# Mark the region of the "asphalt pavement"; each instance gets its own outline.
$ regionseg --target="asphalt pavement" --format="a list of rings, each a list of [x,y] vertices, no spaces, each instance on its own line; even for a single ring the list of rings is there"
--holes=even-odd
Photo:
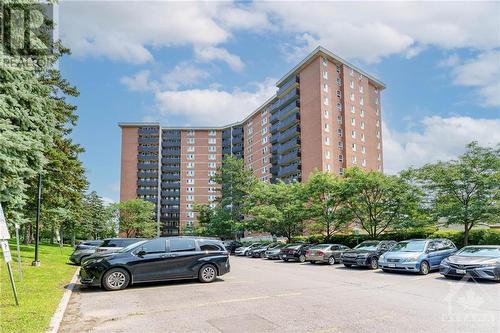
[[[62,323],[59,332],[238,332],[399,332],[500,332],[500,283],[451,280],[445,279],[438,273],[432,273],[426,276],[398,273],[387,273],[359,268],[346,268],[339,264],[333,266],[317,265],[247,258],[231,257],[232,271],[211,284],[202,284],[196,281],[169,282],[137,285],[119,292],[106,292],[97,288],[77,287],[73,293]]]

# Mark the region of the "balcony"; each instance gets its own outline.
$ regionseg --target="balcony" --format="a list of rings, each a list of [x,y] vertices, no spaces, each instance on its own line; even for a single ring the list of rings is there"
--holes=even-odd
[[[139,154],[138,156],[138,160],[143,160],[154,161],[158,161],[158,155],[143,155]]]
[[[179,155],[181,154],[181,150],[179,146],[178,148],[163,148],[162,151],[162,155]]]
[[[226,147],[222,149],[222,154],[227,155],[231,154],[231,149],[230,147]]]
[[[161,208],[161,212],[162,214],[167,213],[179,213],[180,209],[181,208]]]
[[[277,112],[272,113],[270,117],[270,123],[273,124],[279,120],[279,111],[275,111]]]
[[[292,103],[283,108],[283,109],[279,111],[279,119],[283,119],[285,118],[292,112],[298,111],[300,106],[300,102],[301,101],[297,100]]]
[[[295,76],[285,83],[280,87],[277,93],[277,96],[280,96],[293,86],[297,86],[297,85],[299,82],[299,76]]]
[[[273,145],[271,147],[271,152],[272,154],[276,154],[278,153],[279,145],[277,144]]]
[[[223,140],[227,138],[230,138],[232,136],[231,131],[231,129],[226,129],[222,131],[222,138]]]
[[[146,198],[142,199],[156,204],[157,202],[157,198],[153,198],[149,197],[151,198]]]
[[[138,180],[137,183],[138,186],[154,186],[152,187],[158,186],[158,181],[156,180]]]
[[[164,147],[180,147],[181,145],[181,141],[179,140],[163,140],[162,145]]]
[[[179,198],[175,198],[177,199],[161,199],[161,204],[164,205],[179,205],[180,203],[180,202]]]
[[[295,136],[299,135],[300,133],[300,126],[298,125],[296,125],[279,134],[279,142],[282,143],[287,141]]]
[[[159,133],[159,129],[157,128],[139,128],[138,130],[138,134],[143,135],[157,134]]]
[[[138,151],[141,152],[158,152],[159,150],[159,146],[145,146],[139,145],[138,147]]]
[[[233,137],[232,143],[233,145],[242,144],[243,142],[243,137],[241,136],[237,136],[239,137]]]
[[[235,136],[242,136],[243,134],[243,127],[237,127],[232,129],[232,134],[233,138]]]
[[[157,163],[138,163],[138,165],[137,165],[139,170],[149,170],[153,169],[158,170],[158,166],[159,167]]]
[[[179,172],[180,171],[180,167],[179,165],[177,166],[167,165],[163,165],[161,168],[162,171],[166,172],[171,171],[175,171]]]
[[[276,144],[278,141],[279,137],[279,133],[274,133],[276,134],[271,135],[270,139],[270,143],[272,144]]]
[[[161,185],[162,188],[171,188],[175,189],[180,188],[180,182],[162,182]]]
[[[232,152],[234,153],[241,152],[243,149],[243,145],[236,145],[232,147]]]
[[[156,189],[139,189],[138,188],[137,193],[139,196],[146,195],[156,195],[158,194],[158,190]]]
[[[281,98],[280,99],[280,107],[283,108],[283,107],[299,97],[299,89],[297,88],[298,89],[294,89],[285,95]]]
[[[163,163],[180,163],[180,157],[164,157],[166,158],[162,158],[161,161]]]
[[[285,155],[280,156],[279,160],[279,164],[282,165],[287,165],[299,159],[300,159],[301,155],[299,151],[297,150],[295,150],[290,152]]]
[[[162,174],[161,177],[162,180],[180,180],[180,174],[176,173],[178,174],[171,173],[173,174]]]
[[[177,130],[163,130],[162,134],[163,138],[175,138],[180,140],[181,136],[181,131]]]
[[[282,121],[278,122],[280,131],[283,131],[287,129],[296,124],[300,119],[300,117],[299,112],[294,112],[296,113],[293,113],[284,119]]]
[[[170,197],[178,197],[180,196],[180,192],[178,191],[166,190],[162,190],[161,193],[161,195],[165,197],[165,196]]]
[[[222,146],[230,146],[231,144],[231,137],[227,138],[224,138],[222,141]]]
[[[153,178],[158,177],[158,174],[156,170],[154,172],[148,171],[141,171],[137,173],[137,176],[140,178]]]
[[[280,168],[278,173],[278,177],[285,177],[292,174],[300,172],[300,168],[301,168],[300,164],[296,163],[298,164],[293,164],[283,167]]]
[[[153,143],[151,144],[158,143],[159,141],[159,137],[152,137],[154,138],[148,137],[139,137],[138,142],[140,144],[146,144]]]
[[[280,154],[284,154],[287,152],[296,148],[300,145],[300,137],[296,137],[291,140],[279,146],[278,151]]]
[[[270,169],[271,174],[273,175],[277,175],[279,170],[279,167],[277,166],[272,166]]]
[[[273,134],[277,132],[281,125],[280,122],[275,122],[270,128],[270,132]]]

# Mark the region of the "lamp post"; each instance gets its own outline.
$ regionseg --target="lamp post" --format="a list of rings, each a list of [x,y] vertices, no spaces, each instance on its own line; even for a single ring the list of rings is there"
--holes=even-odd
[[[35,257],[33,263],[32,261],[32,266],[40,266],[39,255],[39,225],[40,219],[41,201],[42,181],[42,177],[40,172],[38,178],[37,200],[36,222],[35,223]]]

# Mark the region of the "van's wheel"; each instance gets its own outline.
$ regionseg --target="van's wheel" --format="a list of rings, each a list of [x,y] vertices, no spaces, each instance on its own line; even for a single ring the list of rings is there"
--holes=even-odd
[[[376,270],[374,269],[378,269],[379,265],[378,267],[378,258],[376,257],[372,257],[370,260],[370,265],[369,265],[371,269]]]
[[[265,252],[262,252],[260,255],[261,258],[266,258],[266,256]]]
[[[422,261],[421,265],[420,263],[420,268],[419,273],[422,275],[427,275],[429,273],[430,269],[429,265],[427,261]]]
[[[130,277],[129,273],[125,270],[121,268],[112,268],[107,271],[104,275],[102,279],[102,285],[106,290],[111,291],[125,289],[128,285],[130,281]]]
[[[217,277],[217,271],[216,267],[211,264],[207,264],[201,267],[198,275],[199,279],[200,282],[205,283],[209,283],[214,281]]]
[[[328,260],[328,264],[330,265],[334,265],[335,263],[335,259],[332,255]]]
[[[348,268],[353,267],[351,266],[353,265],[349,264],[344,263],[344,266]]]
[[[306,259],[304,255],[300,255],[298,259],[300,263],[304,263]]]

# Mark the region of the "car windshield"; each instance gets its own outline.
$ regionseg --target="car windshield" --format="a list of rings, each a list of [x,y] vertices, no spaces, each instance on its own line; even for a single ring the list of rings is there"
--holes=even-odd
[[[420,240],[418,241],[414,241],[400,242],[394,246],[394,248],[390,251],[395,252],[423,252],[425,247],[426,241],[424,240]]]
[[[360,250],[376,250],[378,246],[379,242],[363,242],[355,247],[355,249]]]
[[[287,249],[296,249],[300,247],[302,245],[300,244],[291,244],[285,247]]]
[[[309,249],[325,249],[329,247],[331,245],[329,244],[319,244],[314,246],[313,246]]]
[[[116,252],[120,253],[124,253],[129,251],[140,245],[141,245],[148,241],[147,240],[143,240],[129,245],[123,248]]]
[[[474,257],[479,257],[479,256],[483,257],[487,257],[500,258],[500,247],[466,247],[462,249],[455,255]]]

